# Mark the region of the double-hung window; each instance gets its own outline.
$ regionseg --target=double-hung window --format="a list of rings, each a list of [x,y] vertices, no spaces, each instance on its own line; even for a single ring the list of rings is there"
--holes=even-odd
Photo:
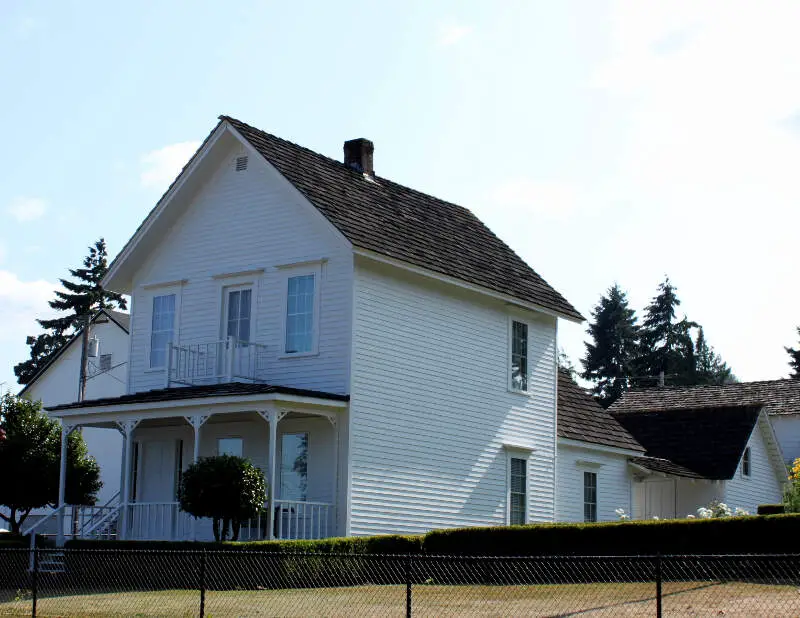
[[[225,438],[219,438],[217,446],[218,455],[230,455],[239,457],[243,457],[243,439],[240,437],[227,437]]]
[[[512,390],[524,392],[528,391],[529,374],[528,363],[528,324],[514,320],[511,323],[510,386]]]
[[[524,458],[511,457],[509,463],[509,523],[512,525],[520,525],[526,523],[527,487],[527,462]]]
[[[286,312],[284,354],[294,354],[313,353],[315,346],[315,337],[316,277],[315,273],[288,277]]]
[[[173,341],[176,304],[176,294],[167,294],[153,297],[150,350],[150,368],[161,368],[166,365],[167,345]]]
[[[585,471],[583,474],[584,478],[584,522],[597,522],[597,473]]]

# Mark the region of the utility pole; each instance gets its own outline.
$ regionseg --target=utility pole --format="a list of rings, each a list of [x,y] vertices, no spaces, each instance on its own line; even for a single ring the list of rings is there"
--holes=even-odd
[[[87,313],[84,317],[84,323],[82,337],[82,345],[81,360],[79,380],[79,390],[78,401],[85,401],[86,385],[88,374],[88,361],[91,314]]]

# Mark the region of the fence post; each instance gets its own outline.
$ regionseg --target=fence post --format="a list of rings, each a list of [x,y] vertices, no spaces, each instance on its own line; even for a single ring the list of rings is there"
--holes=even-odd
[[[38,586],[39,564],[39,556],[38,549],[34,544],[33,553],[33,563],[32,586],[32,612],[31,614],[32,618],[36,618],[37,612]]]
[[[412,556],[409,552],[406,557],[405,566],[406,592],[406,614],[407,618],[412,617]]]
[[[657,618],[662,618],[662,558],[660,552],[656,556],[656,614]]]
[[[203,549],[201,554],[200,569],[200,580],[199,584],[200,592],[200,610],[199,614],[200,618],[204,618],[205,610],[206,577],[206,549]]]

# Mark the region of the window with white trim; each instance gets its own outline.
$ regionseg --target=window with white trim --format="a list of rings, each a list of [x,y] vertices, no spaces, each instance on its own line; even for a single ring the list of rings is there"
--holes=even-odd
[[[523,322],[513,320],[511,324],[510,376],[510,385],[513,390],[525,392],[528,391],[529,374],[528,373],[528,325]]]
[[[230,455],[239,457],[243,457],[243,439],[239,437],[228,437],[226,438],[219,438],[217,446],[218,455]]]
[[[592,472],[584,471],[584,522],[597,522],[597,472]]]
[[[160,368],[166,366],[167,344],[173,341],[176,304],[176,294],[154,296],[152,313],[150,351],[150,368]]]
[[[742,476],[747,477],[751,477],[751,468],[752,462],[751,447],[747,446],[744,451],[742,462],[741,466]]]
[[[295,354],[310,353],[314,351],[315,343],[315,309],[316,277],[314,273],[289,277],[287,281],[287,292],[284,353],[289,354]]]
[[[509,521],[510,525],[520,525],[526,523],[527,503],[527,460],[522,458],[515,457],[511,457],[509,461]]]
[[[286,433],[281,436],[280,490],[280,497],[284,500],[303,501],[307,500],[308,435],[307,431],[298,433]]]

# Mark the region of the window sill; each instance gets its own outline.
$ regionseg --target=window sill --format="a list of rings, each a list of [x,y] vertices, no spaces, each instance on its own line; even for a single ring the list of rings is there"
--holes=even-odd
[[[161,366],[163,367],[152,367],[144,369],[144,373],[162,373],[165,371],[165,367]]]
[[[508,392],[511,393],[518,395],[529,397],[533,394],[532,393],[531,391],[526,391],[515,389],[511,386],[507,387]]]
[[[280,360],[298,358],[303,358],[319,356],[319,351],[310,351],[312,352],[293,353],[283,354],[278,356],[279,361]]]

